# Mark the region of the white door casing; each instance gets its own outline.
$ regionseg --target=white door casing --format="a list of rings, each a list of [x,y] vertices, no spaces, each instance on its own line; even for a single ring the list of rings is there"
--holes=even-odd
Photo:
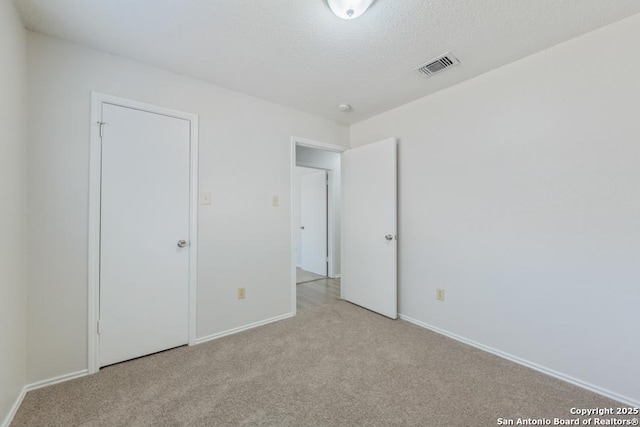
[[[302,229],[300,235],[302,268],[307,271],[326,276],[327,270],[327,171],[319,170],[314,173],[306,174],[301,176],[301,209],[300,216]]]
[[[296,184],[296,169],[297,163],[296,150],[296,146],[303,146],[327,151],[337,153],[342,153],[347,149],[343,146],[321,142],[296,136],[292,136],[290,140],[290,172],[291,194],[291,211],[290,215],[291,221],[291,231],[290,240],[291,254],[290,275],[291,297],[290,301],[291,311],[294,315],[297,311],[296,302],[297,298],[296,271],[297,260],[296,239],[297,232],[299,229],[299,223],[297,225],[295,208],[296,204],[295,199],[298,188],[298,184]],[[332,215],[329,218],[329,246],[332,247],[333,243],[333,230],[335,226]],[[330,175],[330,185],[331,183],[331,173]],[[330,209],[333,209],[330,203]],[[330,262],[330,265],[334,264]]]
[[[97,122],[92,140],[89,267],[89,373],[97,372],[99,367],[185,344],[195,342],[195,293],[197,193],[197,116],[94,93],[92,115]],[[185,247],[177,247],[180,240],[185,240]],[[99,334],[95,326],[99,318]]]
[[[343,299],[391,318],[397,318],[397,159],[395,139],[388,139],[346,151],[342,156],[342,212],[343,216],[342,229],[342,284]]]

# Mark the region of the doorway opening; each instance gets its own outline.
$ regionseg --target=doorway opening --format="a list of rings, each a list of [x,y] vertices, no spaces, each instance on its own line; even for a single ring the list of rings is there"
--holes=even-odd
[[[341,296],[340,283],[341,255],[340,249],[341,219],[341,154],[346,148],[293,137],[292,142],[292,291],[292,311],[295,312],[339,300]]]
[[[296,285],[296,216],[294,198],[297,189],[295,177],[296,166],[323,168],[304,162],[304,152],[311,147],[313,155],[320,155],[325,152],[340,154],[340,196],[336,198],[339,204],[336,210],[329,208],[329,240],[334,239],[329,244],[329,280],[339,278],[340,298],[346,301],[393,319],[398,318],[397,255],[398,246],[397,221],[397,143],[396,138],[389,138],[347,150],[343,147],[311,141],[293,137],[291,147],[291,204],[292,208],[291,223],[291,302],[293,315],[301,307],[298,289],[308,284]],[[309,304],[321,305],[327,301],[327,293],[323,292],[321,297]],[[309,284],[321,283],[320,279]]]

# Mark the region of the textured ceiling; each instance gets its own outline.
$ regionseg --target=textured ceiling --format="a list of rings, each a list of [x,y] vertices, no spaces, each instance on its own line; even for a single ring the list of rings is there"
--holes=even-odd
[[[353,123],[429,94],[610,23],[640,12],[640,0],[378,0],[362,17],[348,21],[334,16],[324,0],[14,0],[28,29],[150,64],[347,124]],[[429,79],[424,79],[412,72],[413,68],[448,50],[461,60],[461,64]],[[352,103],[353,112],[343,113],[336,109],[339,103]]]

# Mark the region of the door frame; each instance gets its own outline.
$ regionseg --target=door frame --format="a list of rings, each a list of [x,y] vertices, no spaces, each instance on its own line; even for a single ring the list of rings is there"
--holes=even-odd
[[[100,272],[100,238],[102,151],[100,131],[103,104],[109,104],[189,121],[190,137],[190,175],[189,238],[190,244],[188,290],[188,345],[196,345],[196,297],[197,275],[197,246],[198,189],[198,115],[183,112],[96,92],[91,92],[90,155],[89,189],[88,240],[88,374],[99,372],[99,340],[98,325],[100,305],[99,296]]]
[[[295,170],[297,161],[296,156],[296,145],[342,154],[348,147],[316,141],[301,137],[291,136],[290,155],[291,160],[290,167],[291,196],[290,200],[291,214],[290,212],[291,225],[290,230],[291,234],[290,238],[291,258],[291,311],[294,316],[297,312],[296,263],[296,239],[295,208],[296,174]],[[334,244],[334,225],[335,219],[333,214],[333,171],[328,170],[329,182],[331,196],[328,201],[328,244],[329,260],[328,273],[330,277],[335,276],[334,265],[333,259],[335,255],[333,250]]]

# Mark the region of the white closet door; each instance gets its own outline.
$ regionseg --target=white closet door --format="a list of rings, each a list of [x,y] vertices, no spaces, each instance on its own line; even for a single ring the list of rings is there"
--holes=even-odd
[[[102,166],[100,256],[100,304],[99,367],[182,345],[188,343],[189,217],[189,168],[190,134],[188,121],[167,116],[104,103],[102,107],[103,134],[102,141]]]

